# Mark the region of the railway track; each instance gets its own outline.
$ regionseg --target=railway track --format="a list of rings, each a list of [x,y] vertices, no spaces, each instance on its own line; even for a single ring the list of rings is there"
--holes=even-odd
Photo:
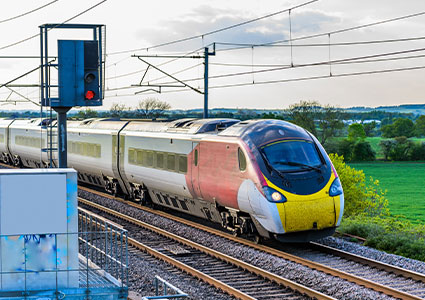
[[[124,225],[133,238],[129,237],[128,242],[131,247],[131,251],[143,251],[176,267],[189,274],[198,278],[239,299],[312,299],[329,300],[334,298],[274,274],[227,255],[161,229],[128,216],[102,206],[80,198],[79,202],[95,210],[100,211],[120,220],[119,224]]]
[[[100,192],[83,187],[80,187],[80,189],[122,202],[148,212],[159,215],[164,217],[227,239],[253,248],[309,267],[322,272],[345,279],[349,281],[396,298],[405,299],[425,299],[425,275],[420,273],[415,272],[349,253],[315,243],[311,243],[311,249],[320,253],[325,254],[314,261],[273,248],[262,245],[258,245],[253,242],[236,237],[224,232],[187,220],[172,215],[164,212],[155,210]],[[361,266],[365,266],[382,271],[383,276],[374,276],[370,279],[362,270]],[[340,258],[342,262],[335,263],[335,257]],[[352,265],[353,262],[358,265]],[[4,166],[9,168],[12,166]]]
[[[207,232],[270,254],[308,267],[346,280],[393,297],[403,299],[424,299],[425,295],[425,275],[370,259],[332,248],[315,243],[310,243],[311,247],[305,254],[308,258],[304,258],[299,255],[295,255],[264,245],[259,245],[251,241],[235,237],[230,234],[160,211],[155,210],[102,193],[85,188],[80,188],[92,193],[96,193],[104,197],[113,198],[119,201],[123,201],[127,204],[135,207],[173,220],[195,228],[203,230]],[[316,252],[314,261],[310,258],[313,251]],[[368,268],[374,271],[372,275],[364,270]]]

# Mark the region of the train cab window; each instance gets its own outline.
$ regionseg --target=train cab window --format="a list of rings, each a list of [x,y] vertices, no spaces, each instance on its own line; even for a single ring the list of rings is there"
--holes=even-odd
[[[199,150],[195,149],[194,156],[194,165],[197,166],[198,164],[198,151]]]
[[[180,155],[179,158],[179,172],[184,173],[188,172],[187,171],[187,156],[183,155]]]
[[[164,154],[162,153],[156,153],[156,167],[162,169],[164,168]]]
[[[246,158],[243,152],[239,147],[238,149],[238,153],[239,167],[240,171],[245,171],[246,169],[246,164],[247,166],[246,159]]]
[[[312,141],[304,140],[282,140],[284,141],[275,142],[261,148],[270,165],[274,168],[281,171],[292,172],[307,170],[320,166],[322,162],[314,143]]]
[[[175,155],[173,154],[168,154],[167,157],[167,169],[171,171],[175,171]]]

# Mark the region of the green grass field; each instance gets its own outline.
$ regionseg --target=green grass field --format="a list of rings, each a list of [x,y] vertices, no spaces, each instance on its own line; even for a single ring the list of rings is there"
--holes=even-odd
[[[425,163],[405,162],[375,162],[371,163],[350,163],[349,165],[356,169],[363,170],[367,178],[371,176],[375,179],[379,180],[381,188],[387,191],[387,198],[389,202],[390,211],[392,215],[403,215],[413,223],[425,223]]]

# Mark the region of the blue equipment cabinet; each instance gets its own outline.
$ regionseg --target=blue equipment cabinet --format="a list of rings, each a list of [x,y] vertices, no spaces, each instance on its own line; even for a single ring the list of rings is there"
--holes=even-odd
[[[102,101],[100,94],[99,65],[99,55],[98,42],[89,40],[58,40],[58,67],[59,95],[59,99],[51,99],[51,107],[97,106],[102,106]]]

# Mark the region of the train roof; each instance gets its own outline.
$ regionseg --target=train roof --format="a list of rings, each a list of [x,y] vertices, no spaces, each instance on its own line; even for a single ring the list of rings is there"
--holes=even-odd
[[[217,133],[228,128],[241,121],[234,119],[198,119],[186,118],[164,123],[158,122],[148,122],[132,121],[126,126],[125,130],[128,131],[158,132],[177,133],[195,134],[206,133]]]
[[[250,139],[255,145],[259,146],[267,144],[273,141],[285,139],[299,139],[312,140],[312,136],[304,129],[292,123],[280,120],[266,119],[261,119],[259,120],[248,120],[237,123],[218,134],[220,136],[231,136],[240,137],[243,139]]]

